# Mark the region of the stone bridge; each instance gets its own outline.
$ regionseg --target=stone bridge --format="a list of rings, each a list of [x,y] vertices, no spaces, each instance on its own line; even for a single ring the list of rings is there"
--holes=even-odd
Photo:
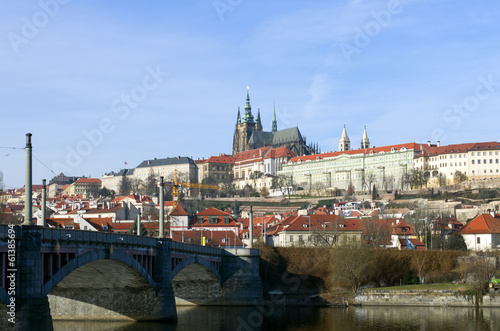
[[[80,319],[103,320],[120,319],[143,320],[176,320],[176,304],[217,305],[253,305],[262,303],[262,286],[259,274],[259,251],[255,249],[222,249],[186,244],[164,239],[99,232],[45,228],[34,226],[14,226],[0,225],[0,330],[9,327],[21,330],[52,330],[52,319]]]

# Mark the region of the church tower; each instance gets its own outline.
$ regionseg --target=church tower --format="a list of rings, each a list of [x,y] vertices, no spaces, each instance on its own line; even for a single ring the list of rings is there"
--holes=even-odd
[[[272,130],[273,134],[277,132],[277,125],[276,116],[275,107],[273,104],[273,115],[272,126]]]
[[[364,130],[363,137],[361,143],[361,149],[366,149],[370,148],[370,142],[368,138],[366,130],[366,126],[365,125]]]
[[[242,151],[248,150],[248,142],[251,136],[254,131],[262,131],[262,128],[260,116],[260,110],[258,113],[257,122],[255,121],[251,111],[250,99],[249,94],[249,87],[247,87],[247,93],[246,100],[245,111],[242,117],[240,117],[240,112],[238,107],[238,115],[233,140],[233,156]]]
[[[343,130],[339,143],[339,151],[346,151],[350,150],[350,141],[347,135],[345,124]]]

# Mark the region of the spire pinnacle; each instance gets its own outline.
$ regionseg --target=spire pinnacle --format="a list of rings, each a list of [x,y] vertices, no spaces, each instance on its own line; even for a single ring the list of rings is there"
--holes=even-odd
[[[272,131],[273,133],[277,132],[277,125],[276,116],[275,105],[273,102],[273,116],[272,127]]]

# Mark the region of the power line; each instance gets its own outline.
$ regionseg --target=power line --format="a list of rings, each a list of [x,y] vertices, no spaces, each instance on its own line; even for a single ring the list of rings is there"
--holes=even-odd
[[[37,160],[51,172],[56,176],[58,175],[50,168],[46,165],[40,160],[35,156],[33,154],[33,157]]]

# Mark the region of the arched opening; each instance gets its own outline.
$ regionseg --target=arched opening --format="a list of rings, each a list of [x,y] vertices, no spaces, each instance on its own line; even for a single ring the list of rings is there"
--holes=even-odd
[[[182,269],[174,270],[174,276],[172,280],[172,285],[175,297],[176,305],[207,305],[220,304],[221,300],[222,291],[221,287],[220,276],[216,275],[213,270],[202,264],[193,262],[189,264],[184,265]]]
[[[155,292],[151,285],[140,273],[125,262],[111,259],[99,259],[84,264],[72,271],[52,288],[48,294],[50,308],[53,319],[117,319],[130,320],[153,319],[158,304]]]

